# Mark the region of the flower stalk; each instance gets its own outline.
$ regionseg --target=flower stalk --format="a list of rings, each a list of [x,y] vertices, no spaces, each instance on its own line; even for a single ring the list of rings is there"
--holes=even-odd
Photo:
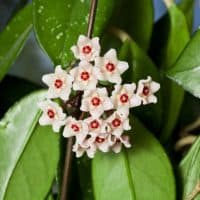
[[[61,190],[61,194],[60,199],[63,200],[67,200],[68,198],[69,181],[70,177],[71,170],[73,157],[72,147],[73,145],[73,137],[67,139],[65,157],[65,162],[63,172],[63,176]],[[89,17],[87,33],[87,35],[90,39],[91,38],[93,30],[96,13],[96,11],[98,0],[91,0],[91,3]],[[83,111],[79,118],[81,120],[83,117],[83,113],[84,115]]]

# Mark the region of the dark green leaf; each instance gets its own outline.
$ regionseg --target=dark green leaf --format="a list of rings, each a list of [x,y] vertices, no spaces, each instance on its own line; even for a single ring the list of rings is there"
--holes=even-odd
[[[82,195],[81,195],[83,200],[94,200],[93,190],[92,185],[91,168],[91,159],[87,158],[87,156],[85,156],[77,160],[78,170],[79,177],[80,181],[81,191],[82,191]]]
[[[179,5],[178,5],[180,9],[181,9],[185,16],[187,22],[188,28],[190,31],[191,33],[193,29],[193,25],[194,9],[194,5],[195,1],[193,0],[182,0]]]
[[[125,74],[125,80],[131,82],[136,82],[136,83],[141,79],[145,79],[148,77],[146,76],[151,76],[154,81],[160,82],[160,76],[158,70],[154,64],[151,60],[141,48],[133,41],[128,41],[123,44],[120,57],[124,59],[128,59],[130,65],[129,69]],[[135,114],[136,115],[150,128],[157,133],[160,129],[161,124],[162,120],[162,104],[161,93],[159,92],[155,95],[158,96],[158,103],[136,108],[133,109]]]
[[[54,200],[53,196],[50,194],[49,194],[47,198],[44,200]]]
[[[138,44],[140,46],[146,50],[148,49],[151,36],[152,32],[154,18],[154,14],[153,1],[151,0],[148,1],[144,0],[131,0],[133,1],[127,0],[122,0],[117,9],[114,18],[115,22],[114,23],[115,26],[120,28],[127,32]]]
[[[173,5],[168,8],[168,15],[164,16],[158,23],[155,28],[154,33],[154,39],[152,45],[156,44],[155,45],[152,51],[153,51],[154,57],[159,66],[164,70],[171,68],[177,59],[184,48],[189,39],[189,34],[187,25],[185,17],[181,11],[177,8],[175,4],[171,4]],[[172,133],[178,118],[181,107],[183,101],[184,93],[183,89],[173,82],[168,79],[164,78],[164,79],[161,85],[164,99],[163,103],[165,112],[163,118],[163,128],[161,132],[161,141],[166,142]]]
[[[93,160],[93,183],[95,198],[97,200],[109,200],[107,199],[119,200],[123,199],[130,200],[153,200],[157,199],[168,200],[175,200],[175,191],[174,180],[171,167],[167,157],[160,145],[152,135],[142,125],[137,119],[131,119],[133,130],[131,134],[133,146],[131,149],[122,151],[121,153],[117,155],[113,153],[106,154],[98,153]]]
[[[37,124],[40,113],[36,103],[44,98],[44,92],[37,92],[23,99],[10,109],[0,123],[0,155],[1,159],[0,170],[0,199],[9,200],[18,200],[25,199],[27,200],[44,199],[49,191],[56,172],[56,168],[59,157],[59,136],[54,133],[53,132],[50,127],[41,127]]]
[[[9,69],[9,68],[13,63],[19,54],[26,40],[27,39],[32,28],[32,5],[28,5],[17,14],[10,22],[2,33],[0,33],[0,80],[3,78]]]
[[[200,184],[200,172],[199,168],[200,158],[200,136],[193,145],[188,153],[182,161],[180,165],[180,170],[182,181],[183,195],[183,199],[188,199],[188,197],[194,190],[197,184]],[[193,200],[200,200],[200,195],[199,195],[195,197],[197,198],[193,198]]]
[[[89,10],[91,1],[89,0],[56,0],[56,4],[54,0],[34,0],[33,4],[34,20],[34,24],[37,38],[40,44],[47,53],[54,63],[59,64],[61,63],[65,66],[71,62],[73,58],[73,56],[70,50],[71,46],[75,44],[80,34],[86,34],[89,14]],[[94,35],[100,35],[108,20],[112,13],[113,8],[115,4],[115,0],[100,0],[98,6],[97,13],[95,21],[94,30]]]
[[[194,35],[181,55],[177,62],[172,69],[170,69],[168,73],[169,77],[176,81],[179,84],[185,89],[190,92],[195,96],[199,98],[200,98],[200,48],[200,31],[198,30]]]

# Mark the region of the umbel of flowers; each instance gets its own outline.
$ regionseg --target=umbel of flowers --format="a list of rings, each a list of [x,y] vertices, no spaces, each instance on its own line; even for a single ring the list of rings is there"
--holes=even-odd
[[[39,103],[39,107],[43,112],[39,120],[40,125],[52,125],[53,130],[58,133],[63,126],[63,136],[67,138],[71,137],[75,137],[75,142],[73,149],[77,157],[81,157],[86,152],[89,158],[93,158],[97,150],[104,152],[113,151],[116,153],[120,152],[123,144],[127,148],[131,147],[129,140],[129,136],[124,134],[124,132],[130,130],[129,119],[129,110],[134,107],[151,103],[156,103],[158,98],[153,94],[159,90],[161,84],[154,82],[149,75],[147,79],[139,81],[137,86],[133,83],[122,84],[122,80],[121,76],[129,67],[127,62],[118,60],[115,49],[110,49],[102,58],[100,55],[100,46],[98,37],[90,39],[86,36],[80,35],[77,44],[71,48],[78,64],[66,72],[61,66],[57,66],[54,73],[50,74],[44,75],[42,79],[44,83],[49,87],[44,101]],[[76,111],[69,112],[71,108]]]

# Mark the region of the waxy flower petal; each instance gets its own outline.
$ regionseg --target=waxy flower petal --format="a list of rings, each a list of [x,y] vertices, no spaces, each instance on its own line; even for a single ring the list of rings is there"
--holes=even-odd
[[[103,122],[103,120],[98,118],[90,117],[88,118],[87,118],[83,121],[87,123],[88,127],[88,132],[90,133],[87,133],[93,137],[97,136],[101,131]]]
[[[151,80],[153,79],[149,76],[146,78],[148,79],[140,80],[138,84],[137,95],[141,100],[143,104],[156,103],[157,103],[157,97],[153,94],[156,93],[160,88],[160,84],[154,81]]]
[[[100,133],[99,135],[95,137],[90,137],[92,138],[88,139],[89,144],[90,142],[91,147],[92,145],[96,147],[96,149],[97,149],[103,152],[108,152],[110,149],[110,144],[108,139],[109,135],[107,134]]]
[[[127,109],[141,105],[141,99],[134,93],[136,89],[136,87],[135,83],[131,83],[133,84],[116,85],[112,93],[111,99],[115,109]]]
[[[78,143],[82,143],[86,137],[88,133],[88,127],[87,123],[82,120],[76,120],[76,119],[72,117],[69,117],[66,119],[65,126],[63,133],[63,136],[67,138],[74,136],[75,136]]]
[[[59,132],[60,128],[65,124],[65,120],[66,114],[64,114],[61,107],[56,103],[50,100],[48,100],[38,103],[39,108],[43,111],[43,112],[39,120],[40,125],[52,125],[53,129],[55,132]]]
[[[66,71],[62,69],[60,65],[56,67],[55,72],[55,73],[48,74],[43,76],[42,79],[45,84],[49,87],[47,94],[47,98],[49,98],[51,99],[60,97],[63,100],[67,101],[71,92],[73,77],[68,74],[67,73]]]
[[[97,37],[95,37],[91,39],[83,35],[80,35],[78,39],[77,45],[72,46],[71,49],[74,54],[74,55],[77,59],[84,60],[89,61],[87,62],[94,61],[95,58],[99,56],[100,52],[99,38]]]
[[[123,73],[128,69],[128,63],[123,61],[119,61],[117,58],[116,50],[115,49],[111,49],[103,56],[105,57],[97,57],[95,60],[95,66],[99,68],[101,73],[99,77],[100,80],[107,81],[114,83],[120,84],[122,82],[121,75]]]
[[[122,135],[121,137],[117,137],[113,136],[110,137],[110,143],[112,144],[111,148],[115,153],[119,153],[121,150],[123,144],[126,148],[130,148],[131,146],[129,139],[130,138],[126,135]]]
[[[90,90],[95,89],[98,81],[97,77],[99,72],[98,73],[98,69],[94,67],[89,63],[86,61],[81,61],[78,66],[74,68],[70,71],[70,75],[74,78],[73,87],[74,90],[80,90],[82,91],[88,89],[86,90]]]
[[[43,112],[39,121],[41,125],[52,125],[54,131],[58,132],[64,125],[63,136],[67,138],[71,137],[75,137],[75,142],[72,151],[76,153],[76,157],[81,157],[85,152],[89,158],[93,158],[98,150],[103,152],[107,152],[111,150],[118,154],[121,150],[122,146],[129,148],[131,147],[128,136],[122,133],[131,129],[129,122],[129,109],[144,104],[153,103],[157,103],[157,97],[153,94],[160,89],[160,84],[152,80],[149,75],[146,79],[138,81],[138,87],[133,83],[121,85],[122,80],[121,76],[128,68],[128,63],[123,61],[118,61],[116,50],[111,48],[103,57],[100,57],[100,51],[99,38],[89,38],[81,34],[78,39],[77,45],[74,45],[71,49],[78,60],[76,65],[68,73],[59,66],[56,66],[55,73],[44,75],[42,79],[49,88],[47,94],[47,100],[40,103],[39,106]],[[66,118],[66,114],[64,114],[62,108],[56,103],[49,99],[58,98],[62,99],[61,103],[66,110],[74,116],[82,110],[81,121],[71,116]],[[111,83],[107,87],[103,87],[104,82],[97,81],[106,81]]]
[[[95,154],[97,149],[94,143],[91,142],[91,138],[87,139],[86,139],[81,143],[79,143],[76,141],[73,147],[72,151],[76,153],[76,157],[81,157],[86,151],[86,153],[89,158],[93,158]]]
[[[101,116],[104,112],[105,111],[109,110],[113,108],[113,105],[108,95],[106,88],[98,88],[94,90],[86,90],[83,95],[82,104],[81,102],[81,107],[80,109],[85,112],[89,112],[94,118],[97,118]]]
[[[121,136],[123,134],[124,130],[130,130],[131,128],[130,124],[129,126],[129,121],[127,113],[126,113],[121,110],[117,110],[119,111],[115,111],[109,118],[105,120],[109,125],[112,131],[112,135],[119,136]]]

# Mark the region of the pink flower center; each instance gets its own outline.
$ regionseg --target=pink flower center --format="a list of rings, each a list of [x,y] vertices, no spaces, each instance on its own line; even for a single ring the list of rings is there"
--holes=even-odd
[[[115,65],[114,64],[109,62],[109,63],[106,64],[106,68],[109,72],[113,72],[115,69]]]
[[[80,129],[78,125],[74,124],[71,125],[71,130],[72,128],[74,132],[79,132]]]
[[[99,143],[103,143],[105,140],[105,138],[102,138],[97,136],[96,138],[96,142]]]
[[[86,71],[85,71],[81,73],[81,79],[85,81],[89,79],[90,77],[89,73]]]
[[[87,54],[91,53],[92,49],[89,45],[87,45],[82,48],[82,52],[85,54]]]
[[[99,106],[101,102],[100,98],[96,97],[93,97],[91,101],[92,105],[95,106]]]
[[[55,113],[52,109],[48,109],[47,114],[51,120],[52,119],[55,117]]]
[[[54,83],[54,86],[58,89],[62,87],[63,85],[63,81],[59,79],[56,79]]]
[[[115,118],[112,122],[113,127],[117,127],[121,125],[121,120],[117,118]]]
[[[120,97],[120,101],[123,103],[127,103],[129,99],[129,96],[126,94],[122,94]]]
[[[95,129],[99,127],[99,122],[97,120],[93,120],[90,124],[90,127],[93,129]]]
[[[143,91],[142,92],[144,96],[148,96],[150,91],[149,87],[148,86],[144,86]]]

